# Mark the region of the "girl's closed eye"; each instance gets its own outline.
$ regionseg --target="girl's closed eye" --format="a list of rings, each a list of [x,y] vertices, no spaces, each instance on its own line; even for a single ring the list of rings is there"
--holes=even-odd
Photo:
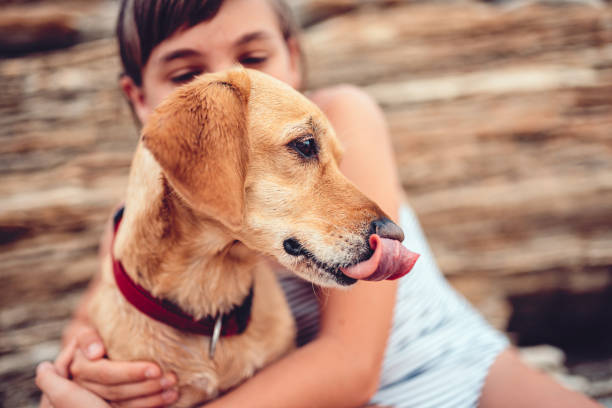
[[[188,70],[184,71],[179,71],[174,74],[173,73],[170,77],[171,82],[175,83],[176,84],[184,84],[192,80],[197,76],[201,74],[203,72],[200,70]]]
[[[244,66],[252,67],[256,67],[265,63],[269,58],[267,54],[263,53],[249,53],[241,55],[238,59],[238,62]]]

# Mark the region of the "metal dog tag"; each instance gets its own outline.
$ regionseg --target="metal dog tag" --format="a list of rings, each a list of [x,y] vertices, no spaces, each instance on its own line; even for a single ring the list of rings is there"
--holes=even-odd
[[[214,354],[216,347],[218,341],[221,333],[222,323],[222,316],[223,315],[219,314],[215,322],[215,323],[212,335],[210,342],[209,351],[209,356],[212,360],[214,358]]]

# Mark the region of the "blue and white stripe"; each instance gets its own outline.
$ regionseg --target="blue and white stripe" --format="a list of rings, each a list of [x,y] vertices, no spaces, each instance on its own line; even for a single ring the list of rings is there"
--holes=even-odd
[[[491,365],[499,354],[508,346],[508,341],[502,334],[492,329],[467,301],[455,292],[441,275],[416,217],[410,207],[404,206],[400,210],[400,224],[406,236],[404,245],[421,255],[412,272],[400,280],[391,333],[386,350],[379,389],[370,402],[400,408],[447,408],[477,407],[484,381]],[[292,276],[284,276],[279,278],[297,323],[298,329],[298,345],[302,345],[315,338],[319,325],[319,308],[315,290],[311,284]]]

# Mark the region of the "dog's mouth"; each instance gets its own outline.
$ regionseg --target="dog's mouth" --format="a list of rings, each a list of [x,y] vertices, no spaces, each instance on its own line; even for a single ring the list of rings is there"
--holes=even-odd
[[[356,283],[357,279],[348,276],[342,272],[342,269],[364,262],[369,259],[374,254],[374,250],[368,248],[364,250],[350,262],[346,263],[337,263],[331,264],[323,261],[317,257],[309,250],[303,246],[300,242],[293,238],[289,238],[283,242],[283,247],[288,254],[301,259],[310,269],[314,269],[325,274],[326,277],[332,279],[338,284],[342,286],[349,286]]]
[[[366,260],[348,267],[341,268],[342,273],[352,278],[371,281],[392,280],[398,279],[410,272],[418,259],[420,255],[410,251],[402,245],[399,239],[382,237],[377,234],[371,234],[368,240],[369,245],[373,252],[370,258]]]
[[[285,251],[292,256],[301,257],[311,268],[315,268],[319,271],[323,271],[337,283],[343,286],[353,285],[358,280],[365,280],[374,281],[398,279],[410,272],[419,257],[419,255],[404,248],[398,239],[383,238],[376,234],[372,234],[367,241],[369,247],[361,249],[352,261],[342,264],[330,264],[320,260],[310,251],[303,246],[300,242],[293,238],[285,240],[283,244]]]

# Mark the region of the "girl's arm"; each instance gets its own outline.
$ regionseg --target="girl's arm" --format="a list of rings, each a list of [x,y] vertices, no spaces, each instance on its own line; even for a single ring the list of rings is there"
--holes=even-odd
[[[317,339],[264,369],[233,391],[206,406],[211,407],[355,407],[365,405],[377,390],[379,377],[385,349],[390,330],[397,286],[396,282],[360,282],[348,291],[330,289],[321,300],[321,327]],[[318,104],[327,116],[345,147],[345,152],[341,170],[363,192],[377,203],[392,218],[397,220],[400,192],[388,131],[381,111],[367,95],[353,87],[342,87],[312,94],[313,101]]]
[[[395,284],[384,283],[375,288],[374,284],[360,283],[349,293],[330,293],[323,315],[323,326],[317,339],[264,369],[230,393],[206,405],[207,408],[248,407],[356,407],[365,405],[376,391],[389,325],[395,291]]]

